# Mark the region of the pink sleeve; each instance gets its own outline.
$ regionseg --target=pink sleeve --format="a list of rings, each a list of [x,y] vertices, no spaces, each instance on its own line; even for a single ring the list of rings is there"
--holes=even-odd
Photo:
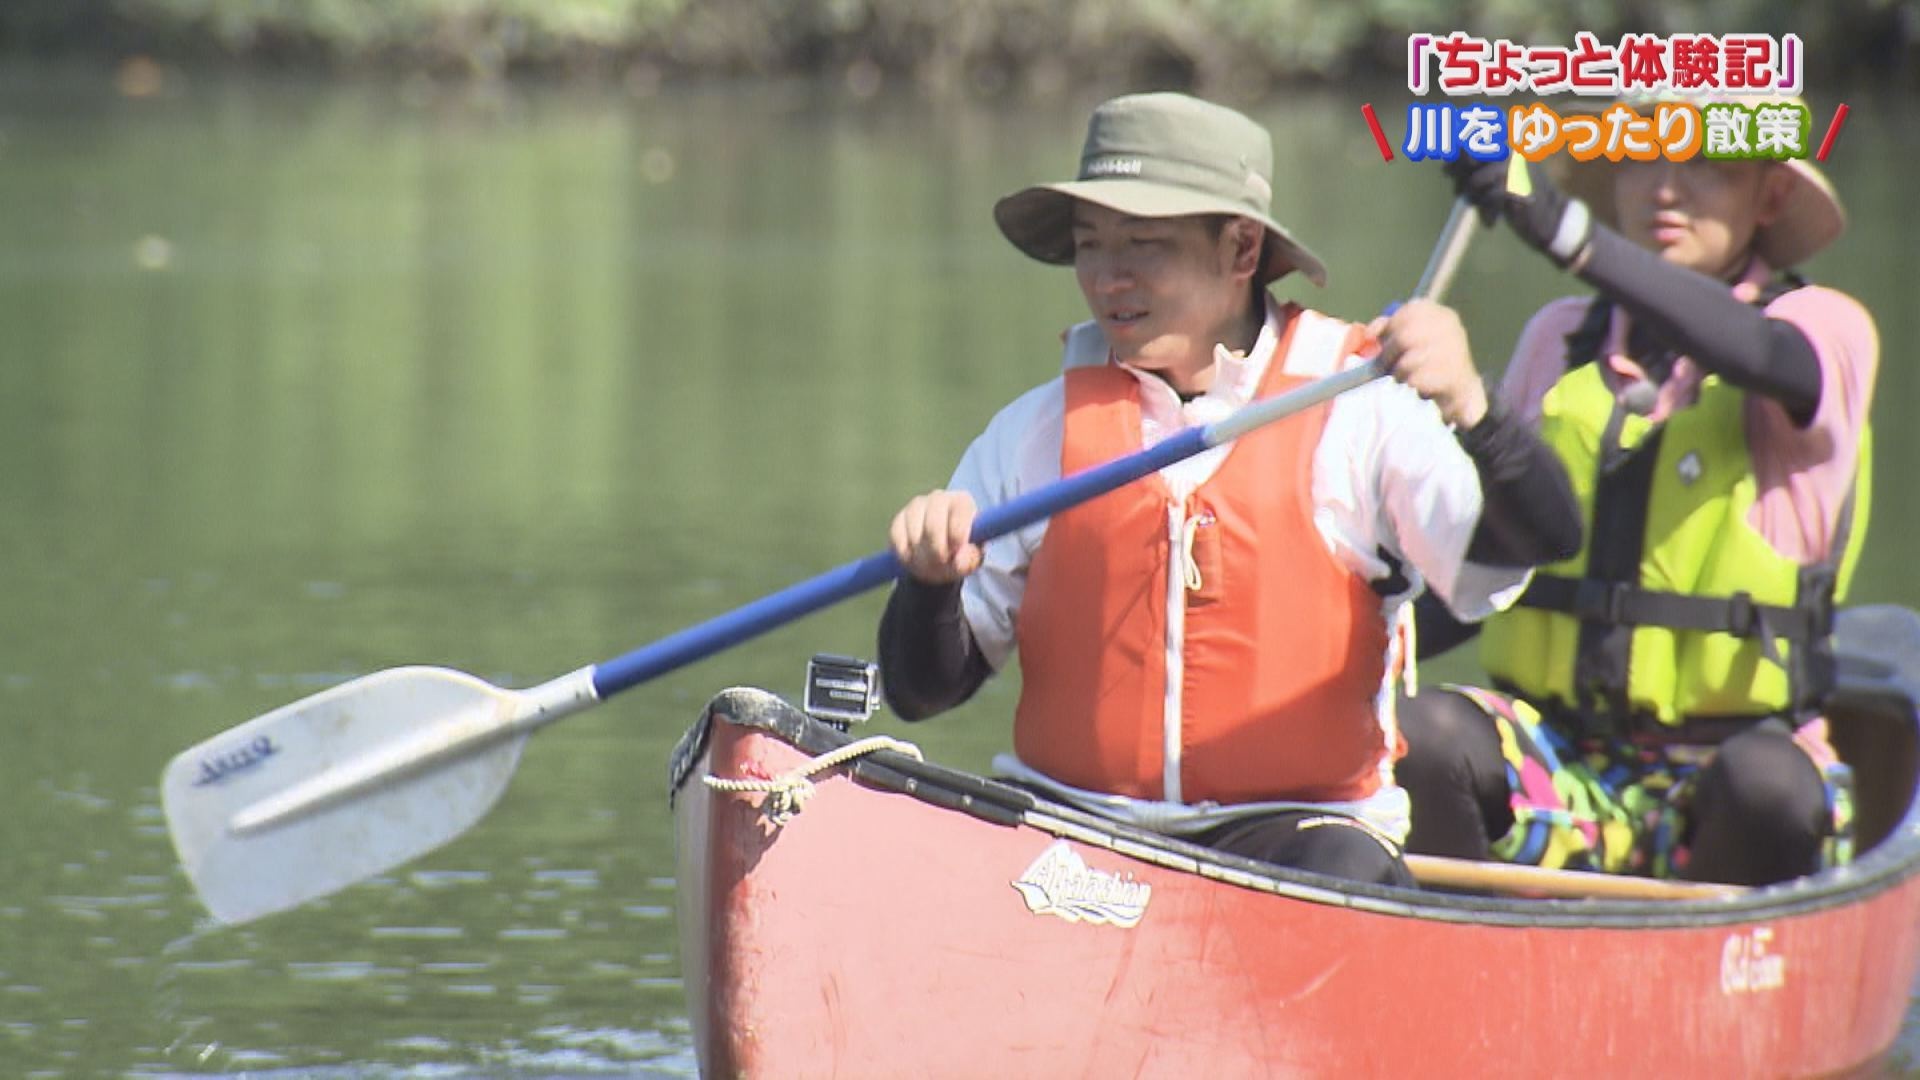
[[[1858,459],[1859,437],[1868,420],[1878,363],[1878,335],[1870,314],[1849,296],[1825,287],[1804,287],[1780,297],[1766,308],[1767,316],[1793,324],[1808,338],[1820,364],[1822,381],[1820,402],[1811,423],[1799,428],[1776,401],[1750,394],[1746,409],[1747,438],[1759,491],[1749,522],[1781,555],[1805,564],[1832,558],[1840,513],[1850,493]]]
[[[1589,301],[1583,298],[1567,297],[1550,302],[1532,316],[1522,330],[1502,379],[1497,397],[1515,416],[1529,426],[1537,427],[1544,396],[1566,372],[1566,337],[1580,326],[1589,308]]]

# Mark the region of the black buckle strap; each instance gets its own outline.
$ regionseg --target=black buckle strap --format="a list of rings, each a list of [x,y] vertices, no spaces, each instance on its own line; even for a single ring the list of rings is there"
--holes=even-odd
[[[1561,612],[1582,620],[1612,625],[1664,627],[1668,629],[1726,633],[1743,638],[1811,643],[1824,635],[1823,624],[1828,621],[1813,609],[1758,603],[1745,591],[1726,597],[1699,596],[1645,589],[1626,583],[1538,574],[1519,602],[1523,606]]]
[[[1577,581],[1571,595],[1570,614],[1583,621],[1594,621],[1616,625],[1624,623],[1624,596],[1627,586],[1623,583],[1584,578]],[[1537,591],[1545,598],[1559,591],[1555,586],[1561,585],[1564,579],[1537,579],[1522,599],[1524,604],[1529,602]]]
[[[1760,605],[1754,604],[1750,593],[1743,590],[1735,593],[1727,599],[1728,610],[1727,632],[1743,638],[1755,636],[1760,627]]]

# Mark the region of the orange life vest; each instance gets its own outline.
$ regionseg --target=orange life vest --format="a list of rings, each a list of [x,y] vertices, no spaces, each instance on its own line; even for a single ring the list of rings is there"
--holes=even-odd
[[[1033,560],[1016,629],[1023,683],[1013,736],[1020,760],[1068,785],[1139,798],[1230,803],[1285,799],[1324,801],[1363,798],[1377,790],[1390,739],[1375,709],[1389,646],[1378,594],[1332,555],[1314,524],[1311,468],[1329,406],[1323,404],[1238,439],[1213,475],[1182,503],[1158,473],[1053,517]],[[1109,364],[1067,371],[1062,476],[1140,449],[1143,441],[1137,377]],[[1289,350],[1303,315],[1292,315],[1257,392],[1269,397],[1307,381],[1286,373]],[[1166,694],[1170,664],[1181,669],[1178,695]],[[1344,356],[1362,334],[1356,328],[1342,345]],[[1186,577],[1190,551],[1199,587]],[[1170,599],[1169,575],[1183,587]],[[1170,746],[1178,769],[1168,770]]]

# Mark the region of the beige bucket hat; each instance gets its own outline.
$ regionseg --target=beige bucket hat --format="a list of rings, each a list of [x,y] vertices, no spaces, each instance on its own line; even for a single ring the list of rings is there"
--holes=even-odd
[[[1076,180],[1032,186],[1004,197],[994,207],[994,218],[1005,236],[1025,254],[1048,264],[1067,265],[1073,263],[1072,210],[1075,200],[1084,200],[1129,215],[1152,218],[1231,213],[1260,221],[1269,236],[1258,281],[1264,284],[1298,269],[1317,285],[1325,285],[1325,265],[1271,216],[1273,150],[1269,132],[1239,112],[1182,94],[1150,93],[1117,97],[1098,106],[1090,119]]]
[[[1826,248],[1844,232],[1847,225],[1846,212],[1832,184],[1809,159],[1791,158],[1774,163],[1794,178],[1777,218],[1755,234],[1755,250],[1769,266],[1782,269],[1796,266]],[[1565,154],[1554,154],[1546,160],[1548,175],[1565,191],[1584,200],[1595,217],[1611,226],[1617,226],[1613,187],[1619,166],[1601,157],[1582,163]],[[1622,102],[1644,112],[1660,101],[1680,101],[1700,107],[1715,103],[1788,105],[1805,108],[1799,97],[1718,94],[1709,96],[1668,94],[1655,97],[1637,96]],[[1608,108],[1615,102],[1601,102],[1590,107],[1593,112]]]

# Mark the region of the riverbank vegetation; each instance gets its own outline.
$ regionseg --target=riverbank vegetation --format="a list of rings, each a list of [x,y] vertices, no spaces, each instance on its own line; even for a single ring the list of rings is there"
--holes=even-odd
[[[1809,82],[1915,85],[1920,52],[1920,0],[1662,0],[942,0],[13,0],[0,8],[0,53],[150,55],[177,62],[215,60],[342,69],[405,69],[486,80],[531,73],[629,80],[639,85],[684,76],[824,75],[842,78],[856,94],[909,85],[933,94],[979,96],[1035,92],[1084,81],[1179,85],[1226,93],[1255,93],[1281,85],[1361,78],[1402,79],[1407,34],[1456,30],[1532,43],[1567,44],[1579,29],[1613,40],[1626,31],[1796,33],[1807,47]]]

